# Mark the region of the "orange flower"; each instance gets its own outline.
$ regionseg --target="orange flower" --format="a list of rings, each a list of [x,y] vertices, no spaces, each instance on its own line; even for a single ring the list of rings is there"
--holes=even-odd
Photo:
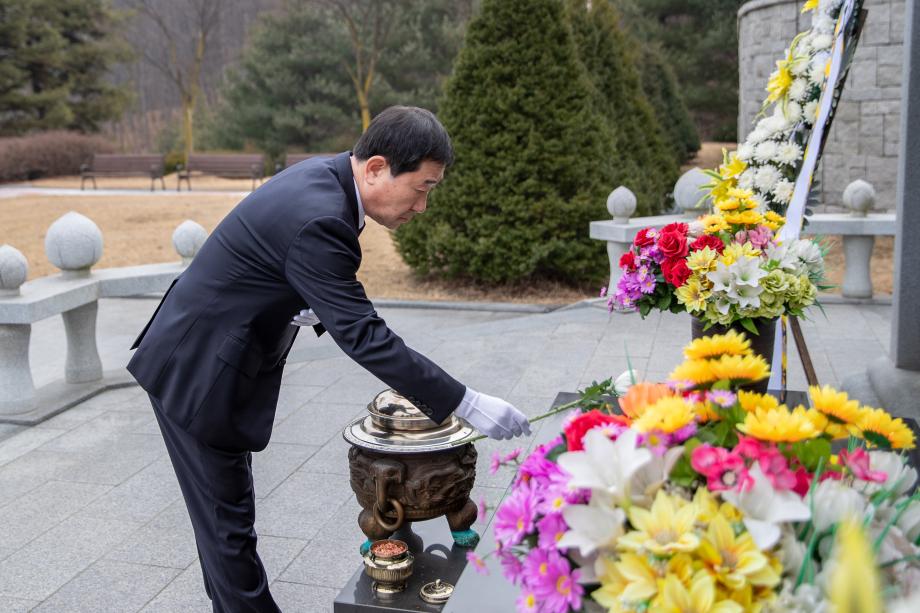
[[[645,408],[665,397],[674,395],[674,392],[665,384],[645,382],[640,382],[631,386],[628,390],[626,394],[618,399],[619,405],[623,413],[632,419],[636,419],[644,412]]]

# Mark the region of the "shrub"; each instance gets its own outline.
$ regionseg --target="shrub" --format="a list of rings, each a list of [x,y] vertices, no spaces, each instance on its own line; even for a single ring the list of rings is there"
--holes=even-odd
[[[0,181],[29,180],[49,176],[74,175],[79,174],[81,164],[90,162],[93,154],[114,151],[112,144],[102,137],[64,131],[51,131],[19,137],[0,138]]]
[[[485,0],[471,24],[438,113],[452,137],[457,160],[443,186],[433,192],[428,213],[397,230],[397,247],[407,263],[421,273],[437,272],[452,276],[464,276],[491,283],[544,278],[573,282],[594,279],[607,267],[604,246],[588,237],[588,222],[606,216],[605,199],[614,183],[611,160],[616,151],[609,124],[597,113],[592,86],[580,62],[562,2],[558,0]]]

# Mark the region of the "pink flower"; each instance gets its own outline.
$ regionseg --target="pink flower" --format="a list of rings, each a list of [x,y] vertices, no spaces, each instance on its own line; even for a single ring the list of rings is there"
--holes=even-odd
[[[480,498],[478,506],[478,510],[477,521],[484,523],[486,522],[488,510],[489,508],[487,504],[484,496]]]
[[[795,493],[804,498],[810,489],[812,480],[812,475],[804,467],[799,466],[795,472],[796,481],[796,485],[792,488]]]
[[[737,396],[732,392],[728,390],[711,390],[706,393],[706,399],[712,402],[723,408],[727,408],[732,406],[735,404]]]
[[[468,551],[466,554],[466,558],[468,563],[472,564],[475,571],[480,574],[487,575],[489,574],[488,568],[486,566],[484,560],[473,551]]]
[[[606,296],[607,294],[608,289],[607,286],[603,286],[600,291],[599,296],[600,297],[602,298]]]
[[[541,604],[535,593],[531,590],[523,590],[516,601],[516,605],[518,613],[539,613]]]
[[[843,449],[838,455],[840,462],[844,466],[859,480],[878,483],[882,483],[886,481],[889,475],[883,471],[876,471],[870,470],[870,458],[868,452],[863,448],[858,448],[851,452]]]
[[[691,465],[693,469],[707,478],[707,486],[711,491],[744,490],[752,485],[752,480],[749,474],[743,458],[738,454],[719,447],[704,444],[695,448],[691,456]]]
[[[788,462],[785,457],[776,447],[763,450],[757,460],[764,475],[768,478],[775,489],[780,491],[792,489],[797,485],[797,479],[795,474],[789,470]]]
[[[690,380],[671,380],[666,382],[666,383],[674,392],[679,393],[683,393],[693,389],[696,385],[694,381]]]
[[[583,588],[578,582],[580,570],[572,570],[567,559],[554,550],[546,550],[538,548],[531,551],[524,563],[525,577],[525,583],[542,602],[542,611],[549,613],[566,613],[571,609],[580,610],[582,602]]]
[[[538,543],[539,547],[550,549],[556,548],[558,542],[569,528],[563,518],[561,513],[552,513],[547,515],[537,523],[539,538]]]
[[[763,446],[757,439],[739,434],[738,436],[739,440],[738,444],[734,447],[734,452],[748,459],[755,459],[759,458],[762,452]]]
[[[535,492],[531,484],[518,482],[510,496],[501,504],[496,513],[494,523],[494,534],[496,539],[503,547],[514,546],[521,542],[525,536],[534,531],[535,509],[537,500]]]
[[[501,456],[500,452],[493,452],[491,457],[490,468],[489,470],[490,474],[496,474],[501,466],[502,462]]]
[[[514,553],[507,549],[499,549],[497,553],[502,570],[503,576],[513,584],[518,585],[522,578],[524,570],[522,562]]]

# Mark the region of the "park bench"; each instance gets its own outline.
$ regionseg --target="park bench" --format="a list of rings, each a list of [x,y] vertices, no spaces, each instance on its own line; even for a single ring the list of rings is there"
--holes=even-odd
[[[154,191],[155,181],[159,178],[162,189],[165,189],[165,183],[163,179],[164,167],[163,155],[154,154],[94,154],[91,164],[82,164],[80,169],[81,177],[81,190],[83,190],[86,180],[92,180],[93,189],[97,189],[96,178],[104,176],[113,177],[148,176],[151,180],[151,191]]]
[[[178,165],[177,170],[177,191],[181,190],[182,180],[186,181],[189,191],[191,190],[191,174],[196,173],[228,178],[251,178],[253,191],[255,189],[257,180],[261,184],[264,176],[264,157],[260,154],[190,154],[187,165]]]
[[[330,157],[336,155],[333,153],[287,153],[283,165],[279,162],[275,164],[275,171],[276,173],[293,165],[314,157]]]

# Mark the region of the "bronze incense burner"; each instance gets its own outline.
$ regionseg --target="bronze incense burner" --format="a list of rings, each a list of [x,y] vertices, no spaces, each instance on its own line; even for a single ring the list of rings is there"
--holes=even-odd
[[[353,447],[349,450],[350,484],[362,509],[358,519],[359,526],[368,539],[362,547],[363,555],[373,541],[387,538],[408,523],[446,516],[455,544],[474,548],[480,537],[470,528],[477,518],[477,507],[469,496],[474,483],[477,454],[472,444],[462,442],[476,436],[475,430],[452,415],[443,425],[436,424],[404,397],[391,389],[378,394],[368,406],[368,415],[358,418],[345,428],[343,436]]]

